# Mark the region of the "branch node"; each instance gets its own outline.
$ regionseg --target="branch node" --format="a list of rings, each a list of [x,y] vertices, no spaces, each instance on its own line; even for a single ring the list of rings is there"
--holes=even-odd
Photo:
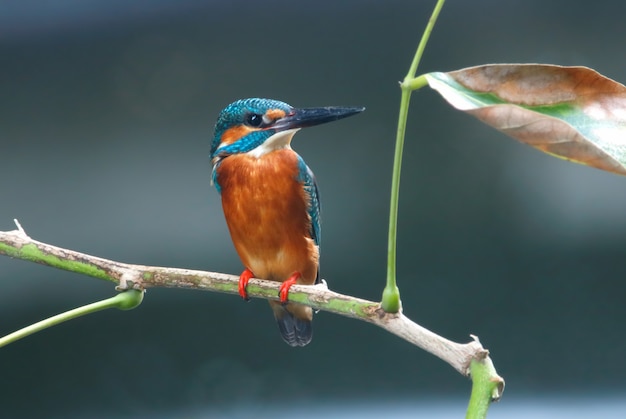
[[[115,288],[116,291],[124,291],[132,289],[142,291],[144,290],[143,284],[138,273],[136,272],[126,272],[121,275],[119,280],[119,284]]]
[[[378,318],[378,320],[390,321],[398,318],[402,315],[402,311],[401,306],[399,311],[395,313],[390,312],[386,312],[382,307],[382,305],[378,304],[377,306],[373,307],[371,313],[376,315]]]
[[[489,351],[488,350],[481,347],[481,348],[478,349],[474,355],[474,359],[477,361],[481,362],[485,360],[489,355]]]
[[[462,365],[462,370],[459,371],[463,373],[467,377],[471,376],[471,364],[474,360],[481,363],[486,361],[489,357],[489,351],[483,347],[477,335],[470,334],[472,341],[466,344],[472,350],[467,353],[467,357],[464,361]],[[491,362],[490,360],[487,362]]]

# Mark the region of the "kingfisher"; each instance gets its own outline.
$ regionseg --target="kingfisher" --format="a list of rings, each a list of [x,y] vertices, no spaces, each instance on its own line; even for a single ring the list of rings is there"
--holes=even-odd
[[[295,284],[312,285],[320,283],[319,267],[320,243],[320,205],[318,187],[313,173],[303,160],[291,147],[291,141],[295,133],[302,128],[337,120],[362,112],[363,107],[341,107],[295,108],[283,102],[271,99],[251,98],[235,101],[222,110],[217,120],[210,155],[213,167],[212,182],[221,196],[222,207],[233,244],[245,268],[239,278],[238,292],[243,299],[248,300],[246,286],[252,277],[280,282],[279,300],[269,302],[283,339],[288,344],[295,347],[308,345],[312,338],[312,308],[300,304],[287,302],[290,287]]]

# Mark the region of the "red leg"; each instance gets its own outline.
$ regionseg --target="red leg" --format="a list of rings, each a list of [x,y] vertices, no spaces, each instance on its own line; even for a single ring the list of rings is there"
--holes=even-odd
[[[254,275],[250,269],[246,268],[241,274],[239,278],[239,284],[238,288],[239,294],[244,300],[249,301],[248,295],[246,290],[249,280],[254,277]]]
[[[281,303],[286,303],[288,299],[289,290],[292,285],[296,284],[298,280],[301,276],[300,272],[295,272],[286,280],[280,285],[279,291],[279,295]]]

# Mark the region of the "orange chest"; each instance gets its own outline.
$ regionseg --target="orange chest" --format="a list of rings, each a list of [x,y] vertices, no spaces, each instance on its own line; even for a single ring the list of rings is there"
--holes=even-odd
[[[308,211],[309,199],[299,178],[299,169],[300,161],[298,155],[290,149],[274,151],[259,158],[252,157],[244,154],[230,156],[223,160],[217,170],[217,178],[221,188],[222,206],[233,242],[245,265],[251,268],[257,276],[280,277],[296,271],[311,271],[312,282],[316,272],[317,248],[311,238],[311,222]]]
[[[244,154],[230,156],[223,160],[217,170],[218,181],[220,185],[223,205],[225,210],[240,210],[251,213],[262,213],[282,210],[283,216],[292,215],[297,211],[302,211],[306,214],[306,203],[302,183],[298,180],[299,166],[299,156],[290,149],[283,149],[274,151],[258,158]],[[232,214],[226,214],[227,218]]]

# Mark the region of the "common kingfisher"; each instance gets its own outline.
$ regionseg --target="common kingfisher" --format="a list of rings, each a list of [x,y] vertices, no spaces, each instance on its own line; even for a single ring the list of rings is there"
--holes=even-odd
[[[291,140],[298,129],[341,119],[364,111],[362,107],[330,107],[297,109],[281,101],[257,98],[250,98],[233,102],[221,111],[216,124],[210,154],[213,167],[212,180],[221,197],[224,214],[234,246],[245,268],[239,279],[239,295],[247,300],[246,284],[253,277],[282,283],[279,289],[279,301],[269,301],[282,337],[290,346],[306,346],[312,339],[312,308],[287,301],[290,287],[295,284],[313,285],[319,283],[320,209],[319,193],[314,175],[304,161],[291,147]]]

